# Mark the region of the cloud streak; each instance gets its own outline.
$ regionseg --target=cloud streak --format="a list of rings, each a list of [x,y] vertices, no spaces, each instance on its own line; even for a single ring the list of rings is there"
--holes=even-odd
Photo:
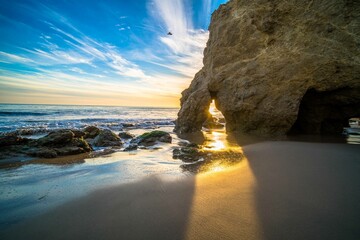
[[[33,34],[37,34],[37,41],[31,45],[21,44],[12,48],[0,48],[0,89],[0,102],[8,102],[14,99],[35,98],[37,93],[38,100],[48,102],[51,96],[59,99],[59,104],[68,101],[64,97],[70,97],[82,101],[86,98],[87,104],[99,103],[104,99],[114,98],[111,105],[117,104],[126,105],[126,100],[133,103],[129,105],[148,105],[177,106],[181,91],[186,88],[196,72],[200,70],[202,66],[203,51],[209,34],[207,30],[194,27],[193,12],[190,5],[191,1],[183,0],[147,0],[146,17],[140,21],[134,21],[134,14],[125,12],[120,13],[110,5],[106,7],[110,12],[108,21],[101,15],[103,22],[110,21],[108,25],[113,28],[113,32],[108,32],[95,26],[85,26],[74,20],[74,16],[39,0],[34,6],[20,4],[25,13],[37,17],[37,23],[15,19],[22,14],[5,17],[12,26],[24,26],[24,21]],[[217,1],[203,0],[204,6],[200,10],[205,17]],[[103,38],[101,32],[105,36],[113,35],[112,38]],[[96,33],[101,34],[89,34],[89,29]],[[167,35],[169,31],[174,35]]]

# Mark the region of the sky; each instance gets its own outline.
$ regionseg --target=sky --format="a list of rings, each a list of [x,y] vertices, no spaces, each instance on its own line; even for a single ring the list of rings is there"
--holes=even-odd
[[[187,88],[194,76],[202,67],[203,50],[208,38],[208,26],[210,22],[211,13],[228,0],[103,0],[79,0],[75,1],[63,0],[0,0],[0,103],[55,104],[97,105],[178,107],[181,91]]]

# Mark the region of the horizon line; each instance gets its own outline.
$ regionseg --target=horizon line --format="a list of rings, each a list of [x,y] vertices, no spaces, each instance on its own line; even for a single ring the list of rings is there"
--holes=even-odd
[[[174,107],[156,106],[135,106],[117,105],[108,105],[84,104],[56,104],[38,103],[4,103],[0,102],[0,105],[39,105],[58,106],[87,106],[106,107],[117,107],[142,108],[163,108],[180,109],[180,105],[179,107]]]

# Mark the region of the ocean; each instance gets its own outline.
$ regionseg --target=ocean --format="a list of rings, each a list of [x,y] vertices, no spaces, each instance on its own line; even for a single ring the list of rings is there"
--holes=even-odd
[[[116,131],[121,130],[124,124],[133,124],[137,128],[154,128],[158,126],[172,126],[177,115],[179,108],[161,108],[139,107],[96,106],[48,105],[5,104],[0,104],[0,133],[4,133],[17,131],[21,134],[28,135],[43,133],[58,129],[80,129],[92,124],[101,128],[105,128]]]
[[[156,176],[170,180],[185,177],[190,174],[184,171],[179,167],[184,162],[172,158],[172,151],[181,140],[173,133],[174,121],[177,115],[178,109],[174,108],[122,107],[102,106],[79,106],[0,104],[0,134],[7,134],[11,132],[16,132],[28,138],[37,138],[43,136],[52,130],[61,129],[81,129],[89,125],[94,125],[104,129],[109,129],[117,133],[126,125],[128,131],[136,136],[153,129],[157,129],[169,132],[173,139],[172,144],[158,144],[156,149],[139,150],[130,152],[124,152],[120,149],[113,154],[96,157],[88,157],[76,163],[70,164],[62,164],[52,163],[50,159],[46,164],[40,163],[29,163],[27,159],[21,160],[27,164],[0,168],[0,230],[23,221],[73,199],[83,196],[98,189],[135,181],[152,176]]]

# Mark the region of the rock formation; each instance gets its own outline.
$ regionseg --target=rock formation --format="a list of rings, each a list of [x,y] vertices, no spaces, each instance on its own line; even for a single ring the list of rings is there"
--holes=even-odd
[[[119,136],[118,136],[110,130],[106,129],[102,130],[100,130],[100,132],[95,138],[92,143],[95,147],[103,147],[118,146],[122,146],[122,142]]]
[[[289,0],[231,0],[213,13],[209,29],[210,35],[204,54],[204,66],[196,75],[189,88],[182,92],[181,105],[175,130],[180,133],[199,131],[208,116],[209,103],[214,99],[217,107],[225,117],[227,131],[240,131],[245,133],[274,135],[292,132],[311,133],[331,133],[339,131],[351,117],[360,116],[360,1],[352,0],[301,1]]]

